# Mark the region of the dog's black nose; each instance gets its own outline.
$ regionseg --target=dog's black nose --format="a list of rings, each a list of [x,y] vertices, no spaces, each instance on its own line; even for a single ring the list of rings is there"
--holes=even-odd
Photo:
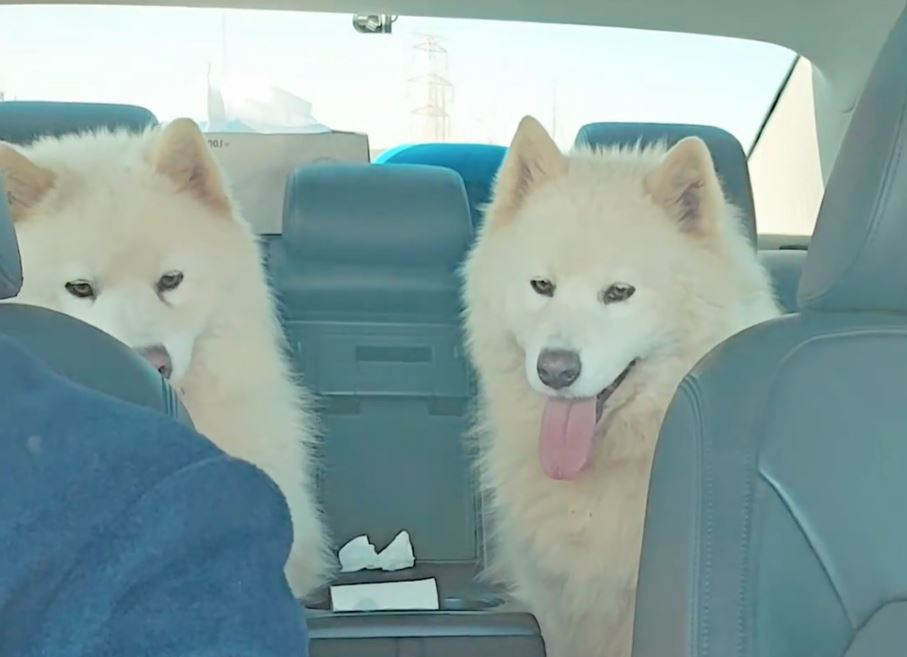
[[[152,346],[139,348],[135,350],[152,365],[165,379],[169,379],[173,370],[171,358],[166,348],[162,345],[156,345]]]
[[[581,361],[578,353],[570,350],[555,349],[541,351],[537,361],[537,372],[542,383],[551,388],[557,390],[567,387],[577,380],[581,372]]]

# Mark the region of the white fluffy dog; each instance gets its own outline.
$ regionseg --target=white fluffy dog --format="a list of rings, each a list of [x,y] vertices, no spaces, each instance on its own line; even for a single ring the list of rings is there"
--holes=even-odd
[[[144,354],[179,391],[198,429],[227,452],[260,466],[279,485],[289,504],[296,540],[287,565],[288,579],[296,595],[304,596],[320,586],[332,566],[314,490],[314,464],[310,449],[315,435],[307,394],[294,382],[283,354],[284,345],[254,236],[238,214],[203,134],[191,120],[182,119],[140,135],[104,131],[41,141],[23,150],[0,142],[0,173],[4,177],[22,253],[25,282],[17,301],[56,309],[94,325]]]
[[[550,657],[626,657],[630,654],[636,582],[650,464],[660,424],[677,385],[694,363],[719,342],[746,327],[779,314],[767,276],[741,230],[737,212],[724,198],[708,149],[700,139],[687,138],[673,146],[562,153],[537,121],[523,119],[500,171],[486,221],[466,267],[467,331],[471,356],[479,374],[481,391],[480,466],[483,486],[491,501],[497,559],[491,568],[538,617]]]

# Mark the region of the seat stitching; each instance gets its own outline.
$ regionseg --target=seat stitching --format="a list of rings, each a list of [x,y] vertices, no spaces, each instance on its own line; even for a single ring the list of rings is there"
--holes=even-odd
[[[743,655],[745,650],[747,617],[747,584],[750,573],[750,561],[752,542],[752,513],[754,502],[755,481],[750,473],[757,469],[755,450],[747,450],[747,461],[744,465],[746,479],[744,483],[742,525],[739,546],[740,564],[738,578],[737,643],[737,655]]]
[[[693,599],[699,601],[698,605],[694,606],[689,621],[689,633],[690,639],[689,654],[708,654],[710,642],[710,601],[714,527],[713,519],[711,459],[707,456],[708,448],[708,441],[704,440],[703,423],[704,414],[702,410],[703,402],[702,392],[695,377],[691,375],[682,381],[680,391],[684,392],[694,417],[695,443],[698,452],[700,485],[696,487],[698,497],[697,501],[695,522],[702,538],[701,550],[693,550],[692,580],[691,584]],[[696,628],[701,621],[701,633],[697,634]],[[698,572],[702,573],[699,578],[694,575]]]

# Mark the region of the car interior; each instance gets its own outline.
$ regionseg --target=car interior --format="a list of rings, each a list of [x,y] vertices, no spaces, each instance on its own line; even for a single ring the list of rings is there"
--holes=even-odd
[[[621,2],[470,0],[385,0],[369,3],[377,16],[417,16],[662,31],[769,42],[795,53],[752,145],[745,145],[725,127],[646,117],[585,121],[571,137],[573,146],[595,148],[676,141],[695,135],[707,144],[727,196],[740,211],[741,227],[769,273],[784,316],[735,336],[707,356],[681,385],[662,427],[650,487],[634,634],[634,657],[694,656],[857,657],[903,654],[907,613],[907,525],[899,514],[905,483],[907,291],[897,282],[907,275],[907,171],[900,158],[907,148],[907,20],[903,0],[766,2]],[[300,166],[285,178],[281,232],[260,232],[263,257],[294,367],[318,399],[324,434],[318,490],[336,547],[363,533],[382,548],[403,528],[414,538],[417,565],[404,571],[341,573],[333,584],[437,579],[439,610],[333,612],[328,591],[304,608],[315,657],[482,656],[546,657],[536,619],[479,576],[490,549],[483,500],[477,490],[468,435],[477,391],[463,343],[460,266],[477,233],[507,144],[449,140],[394,145],[364,162]],[[0,333],[19,340],[66,377],[115,397],[150,407],[192,425],[176,393],[134,352],[94,328],[61,314],[12,302],[0,304]],[[24,145],[38,138],[113,126],[138,131],[172,118],[124,99],[3,97],[4,62],[0,59],[0,141]],[[814,215],[815,235],[764,231],[784,220],[759,214],[774,181],[768,170],[789,187],[808,175],[821,181],[821,206],[805,207],[787,196],[770,204]],[[334,0],[95,2],[99,5],[160,5],[359,15],[362,3]],[[22,281],[12,221],[0,206],[0,300],[14,299]],[[806,124],[793,118],[794,81],[809,85]],[[786,152],[813,149],[816,171],[797,170]],[[0,8],[27,11],[38,3],[0,1]]]

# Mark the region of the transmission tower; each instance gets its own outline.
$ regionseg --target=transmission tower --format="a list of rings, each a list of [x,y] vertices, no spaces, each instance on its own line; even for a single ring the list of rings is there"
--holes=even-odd
[[[427,35],[416,35],[421,38],[413,47],[418,53],[418,59],[425,67],[423,72],[408,81],[415,86],[418,105],[411,112],[413,127],[413,134],[419,136],[424,141],[444,142],[448,140],[450,135],[450,118],[449,109],[452,104],[453,86],[448,77],[448,51],[441,46],[437,36]]]

